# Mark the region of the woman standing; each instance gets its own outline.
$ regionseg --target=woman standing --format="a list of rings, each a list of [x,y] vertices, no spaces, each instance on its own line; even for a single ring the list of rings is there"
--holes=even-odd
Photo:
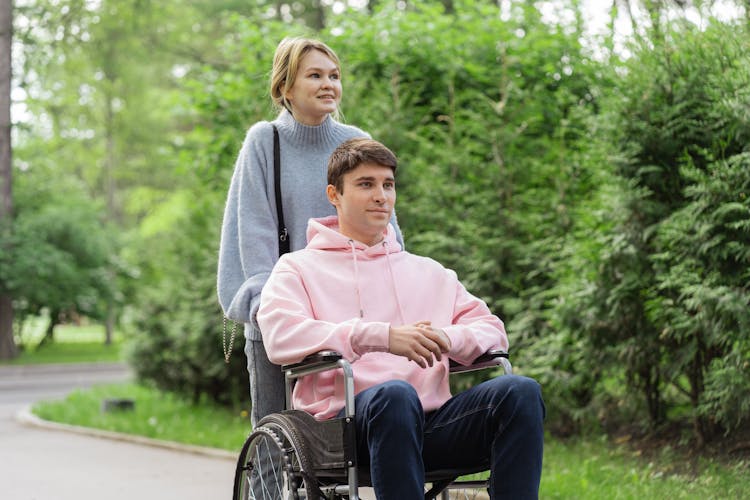
[[[342,93],[340,61],[334,51],[320,41],[304,38],[286,38],[277,46],[271,76],[271,96],[280,113],[273,122],[259,121],[249,129],[238,156],[230,186],[222,226],[217,285],[220,304],[227,318],[245,325],[246,347],[252,405],[251,417],[253,426],[264,416],[284,409],[284,379],[279,367],[268,361],[255,317],[259,305],[261,290],[279,256],[278,218],[275,199],[274,154],[274,125],[279,134],[281,203],[291,251],[305,248],[307,222],[309,218],[336,214],[326,197],[326,170],[329,156],[338,145],[351,138],[370,135],[355,127],[344,125],[336,120]],[[393,223],[402,239],[394,217]]]

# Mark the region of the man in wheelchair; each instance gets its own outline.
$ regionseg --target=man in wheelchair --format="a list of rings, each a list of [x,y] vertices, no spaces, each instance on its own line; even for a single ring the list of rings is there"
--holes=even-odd
[[[378,499],[423,499],[425,471],[483,464],[491,470],[489,489],[491,498],[537,499],[542,466],[544,406],[539,385],[532,379],[515,375],[499,376],[452,397],[448,377],[449,358],[465,365],[490,349],[509,347],[502,321],[490,312],[486,304],[465,289],[454,272],[434,261],[402,250],[389,223],[396,199],[396,157],[388,148],[371,139],[352,139],[338,147],[329,161],[327,195],[339,215],[308,222],[308,247],[281,257],[263,290],[257,317],[269,359],[278,365],[298,363],[307,356],[323,350],[337,350],[354,367],[355,417],[358,463],[369,467],[371,481]],[[344,414],[344,389],[336,370],[306,375],[297,381],[293,394],[293,404],[321,421]]]

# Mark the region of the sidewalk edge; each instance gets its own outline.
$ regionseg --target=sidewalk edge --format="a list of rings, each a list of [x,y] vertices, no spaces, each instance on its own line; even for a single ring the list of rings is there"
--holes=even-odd
[[[16,420],[20,423],[27,426],[43,428],[48,430],[68,432],[100,438],[127,442],[154,447],[224,459],[236,460],[238,453],[216,448],[185,444],[112,431],[72,425],[44,420],[31,412],[31,406],[27,406],[16,414]]]

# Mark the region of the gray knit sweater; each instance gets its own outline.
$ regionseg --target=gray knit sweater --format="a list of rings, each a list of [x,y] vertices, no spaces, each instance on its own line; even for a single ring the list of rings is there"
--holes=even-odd
[[[249,129],[237,159],[229,190],[223,221],[219,254],[217,285],[219,301],[226,316],[237,322],[254,324],[260,300],[260,293],[279,255],[274,187],[273,156],[273,131],[270,123],[263,121],[255,124]],[[335,214],[335,210],[325,196],[328,157],[338,145],[351,138],[370,135],[357,128],[342,124],[329,117],[320,126],[307,126],[298,122],[285,109],[273,123],[278,127],[280,143],[282,204],[292,252],[306,246],[307,219]],[[254,340],[262,339],[257,329],[245,327],[246,336]],[[399,242],[403,241],[394,216]]]

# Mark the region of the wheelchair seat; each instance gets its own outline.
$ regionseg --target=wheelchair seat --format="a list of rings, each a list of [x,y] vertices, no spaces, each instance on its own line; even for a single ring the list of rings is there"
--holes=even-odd
[[[301,410],[289,409],[264,417],[246,440],[241,450],[236,468],[233,500],[262,499],[266,500],[311,499],[359,499],[359,486],[371,486],[368,468],[357,466],[354,420],[354,400],[352,367],[338,352],[326,351],[311,356],[299,363],[282,367],[286,380],[287,408],[291,408],[291,391],[294,380],[306,375],[336,368],[344,368],[346,403],[345,416],[322,421]],[[425,493],[425,499],[433,499],[442,494],[447,499],[447,488],[461,487],[486,488],[486,481],[455,482],[458,477],[488,470],[489,464],[484,467],[427,471],[425,477],[431,488]],[[467,366],[451,363],[451,373],[501,366],[505,373],[513,373],[506,351],[489,351]]]

